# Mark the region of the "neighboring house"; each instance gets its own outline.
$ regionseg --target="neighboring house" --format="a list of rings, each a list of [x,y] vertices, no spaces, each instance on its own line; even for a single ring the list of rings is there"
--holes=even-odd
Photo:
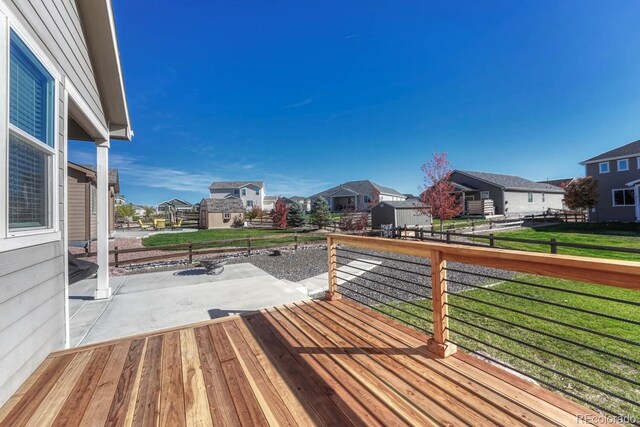
[[[265,195],[262,209],[267,212],[269,212],[274,209],[276,200],[277,200],[278,196],[266,196]]]
[[[293,196],[286,199],[297,203],[302,207],[305,212],[310,212],[311,208],[311,199],[309,198],[297,196]]]
[[[242,200],[245,210],[249,210],[256,206],[264,210],[265,186],[263,181],[213,181],[209,187],[210,193],[210,197],[214,199],[231,199],[236,198]]]
[[[564,190],[553,185],[531,181],[517,176],[483,172],[453,170],[450,179],[465,202],[488,199],[492,200],[496,215],[517,216],[542,213],[548,209],[563,209]]]
[[[563,188],[563,186],[567,184],[573,180],[573,178],[566,178],[562,179],[556,179],[552,180],[538,181],[540,183],[553,185],[557,187]]]
[[[419,197],[411,193],[404,193],[403,195],[405,196],[407,200],[413,199],[418,200],[419,200]]]
[[[86,166],[68,162],[67,167],[68,197],[69,204],[68,209],[68,238],[70,242],[95,240],[97,236],[97,196],[96,173],[94,169]],[[115,209],[119,184],[119,176],[117,170],[111,169],[109,173],[109,234],[113,233],[115,226]]]
[[[226,199],[219,199],[209,198],[203,199],[200,203],[200,228],[208,229],[219,228],[228,228],[233,226],[242,221],[245,210],[242,200],[236,198]]]
[[[115,199],[115,206],[127,204],[126,203],[126,198],[124,195],[120,194],[116,194]]]
[[[604,221],[640,221],[640,140],[618,147],[579,163],[585,166],[585,174],[598,180],[599,198],[597,206],[592,209],[589,215],[591,220]]]
[[[177,212],[190,212],[193,210],[193,206],[190,202],[176,198],[171,199],[158,204],[156,207],[156,211],[159,213],[169,212],[169,206],[174,206]]]
[[[326,199],[332,212],[338,212],[347,210],[365,211],[370,209],[370,203],[375,189],[379,192],[379,201],[402,201],[406,199],[406,196],[391,188],[382,186],[367,180],[361,180],[357,181],[349,181],[316,194],[310,197],[311,201],[321,197]]]
[[[69,346],[68,251],[68,216],[72,202],[68,201],[67,160],[69,139],[84,141],[96,147],[97,217],[97,262],[99,266],[94,298],[110,298],[108,241],[109,235],[109,184],[108,151],[114,139],[130,140],[132,135],[110,0],[77,1],[71,0],[0,0],[0,104],[4,106],[0,119],[0,169],[0,197],[4,211],[0,219],[0,406],[4,403],[51,352]]]
[[[431,216],[423,214],[420,209],[421,205],[420,201],[414,198],[403,201],[387,201],[381,202],[372,208],[371,213],[371,218],[372,228],[377,229],[383,225],[390,224],[394,227],[413,226],[420,226],[429,225],[433,222]]]
[[[134,215],[137,217],[142,218],[144,217],[147,207],[142,205],[134,205],[135,213]]]

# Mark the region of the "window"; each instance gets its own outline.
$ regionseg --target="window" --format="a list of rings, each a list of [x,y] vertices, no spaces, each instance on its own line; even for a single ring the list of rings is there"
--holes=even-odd
[[[260,190],[256,190],[255,193],[255,195],[259,196],[260,194]]]
[[[637,168],[640,169],[640,157],[638,157],[637,160]]]
[[[616,189],[612,190],[613,196],[613,206],[635,206],[634,189]]]
[[[223,219],[228,220],[226,219],[230,219],[230,213],[223,213]]]
[[[482,200],[489,199],[490,197],[490,192],[488,191],[481,191],[480,194],[480,199]]]
[[[252,208],[253,206],[253,200],[247,200],[247,206],[248,208]]]
[[[542,203],[545,203],[546,199],[546,196],[544,192],[542,193],[541,194]]]
[[[54,228],[53,212],[55,205],[53,200],[55,165],[54,117],[55,80],[15,32],[11,29],[10,38],[9,98],[8,182],[8,227],[10,232],[15,232]]]
[[[234,192],[235,195],[239,195],[240,194],[239,189],[235,189]]]
[[[629,160],[627,159],[621,159],[617,161],[617,169],[620,173],[620,171],[625,171],[629,170]]]
[[[371,196],[367,195],[365,195],[364,198],[364,203],[370,203],[371,201]]]
[[[242,196],[246,196],[247,192],[246,194],[246,189],[243,188],[242,191]]]
[[[534,196],[532,192],[529,192],[528,195],[528,203],[534,203]]]
[[[608,173],[609,173],[609,162],[602,162],[604,163],[599,163],[599,171],[601,174]]]

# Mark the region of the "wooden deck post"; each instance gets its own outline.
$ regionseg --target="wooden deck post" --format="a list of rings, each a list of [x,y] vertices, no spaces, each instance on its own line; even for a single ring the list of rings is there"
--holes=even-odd
[[[328,268],[328,291],[326,292],[325,299],[328,301],[337,300],[341,298],[341,296],[337,291],[337,274],[336,270],[337,256],[337,249],[332,237],[328,237],[327,240]]]
[[[442,252],[438,251],[431,251],[431,258],[432,295],[433,313],[433,320],[434,330],[433,339],[428,345],[428,350],[432,353],[443,358],[451,355],[456,352],[457,348],[454,344],[449,341],[448,314],[447,294],[446,267],[446,262],[443,258]]]

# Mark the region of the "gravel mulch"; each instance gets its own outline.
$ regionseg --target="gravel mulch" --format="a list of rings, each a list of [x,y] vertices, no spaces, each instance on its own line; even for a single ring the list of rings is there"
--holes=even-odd
[[[288,251],[281,256],[263,255],[232,259],[229,264],[236,263],[248,262],[263,270],[269,274],[279,279],[297,282],[327,272],[327,254],[326,247],[320,248],[300,249],[296,252]]]

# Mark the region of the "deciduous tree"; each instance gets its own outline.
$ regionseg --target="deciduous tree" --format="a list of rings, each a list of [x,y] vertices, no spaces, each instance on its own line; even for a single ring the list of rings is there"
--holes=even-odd
[[[115,215],[117,219],[122,220],[126,219],[127,218],[132,218],[135,214],[135,208],[133,204],[122,204],[115,207]]]
[[[287,221],[287,215],[289,208],[285,201],[283,197],[278,197],[274,205],[274,208],[272,212],[271,217],[275,227],[283,229],[286,229],[288,224]]]
[[[369,211],[380,202],[380,191],[376,188],[374,187],[371,193],[368,205],[368,209]]]
[[[463,209],[461,201],[455,194],[455,185],[451,182],[450,178],[452,171],[446,153],[442,153],[434,153],[432,160],[423,164],[420,168],[424,174],[424,183],[421,189],[420,199],[421,203],[421,212],[432,216],[432,218],[439,219],[441,232],[443,228],[443,222],[456,216],[460,215]]]
[[[577,210],[589,209],[596,205],[598,200],[598,181],[590,176],[580,178],[576,178],[565,184],[563,187],[565,191],[564,200],[565,205],[570,209]]]

